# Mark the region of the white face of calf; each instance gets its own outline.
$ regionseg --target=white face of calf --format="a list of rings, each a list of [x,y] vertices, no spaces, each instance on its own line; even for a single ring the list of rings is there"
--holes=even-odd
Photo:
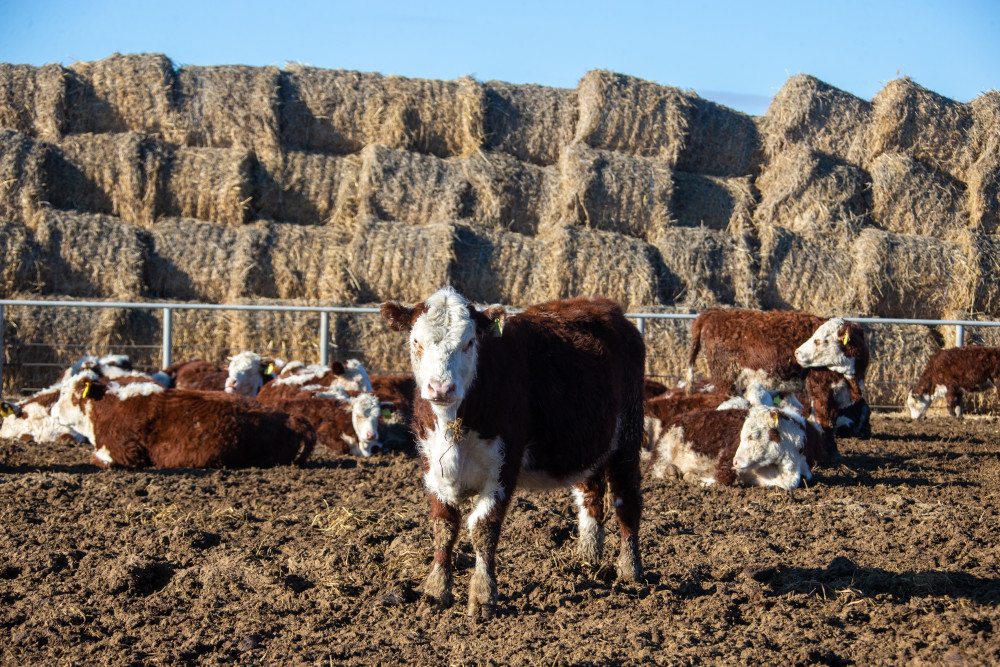
[[[757,472],[758,483],[789,489],[797,487],[800,480],[805,439],[804,423],[787,415],[778,409],[759,406],[751,408],[741,430],[740,443],[733,460],[733,467],[739,473]]]
[[[906,403],[910,413],[911,419],[915,420],[922,418],[925,414],[931,402],[932,397],[919,394],[913,394],[911,391],[908,395]]]
[[[252,398],[256,396],[263,384],[263,369],[261,357],[254,352],[242,352],[233,357],[229,364],[229,375],[225,384],[225,392],[247,396]]]
[[[849,334],[841,333],[842,327],[845,332],[847,323],[843,318],[830,318],[820,326],[808,340],[797,348],[795,352],[795,359],[803,367],[823,367],[853,378],[855,371],[855,360],[845,354],[844,348],[850,341]]]
[[[95,372],[87,370],[72,376],[65,380],[62,385],[59,398],[53,406],[51,411],[52,417],[62,425],[70,428],[88,438],[91,443],[95,443],[94,428],[89,415],[87,400],[90,384],[99,380],[98,376]]]
[[[353,427],[358,438],[358,446],[362,456],[369,457],[377,450],[381,450],[382,447],[378,439],[378,424],[381,413],[381,405],[376,395],[365,393],[350,397]]]

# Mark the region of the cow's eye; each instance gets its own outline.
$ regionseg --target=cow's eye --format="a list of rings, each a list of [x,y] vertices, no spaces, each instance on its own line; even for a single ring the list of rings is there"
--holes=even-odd
[[[474,337],[466,343],[464,347],[464,351],[469,351],[472,347],[475,341]]]
[[[418,355],[421,355],[423,352],[423,347],[415,338],[412,342],[414,352]]]

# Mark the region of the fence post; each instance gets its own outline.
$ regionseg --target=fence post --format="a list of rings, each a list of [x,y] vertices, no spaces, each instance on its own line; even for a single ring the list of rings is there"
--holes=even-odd
[[[636,326],[641,335],[645,338],[645,318],[641,317],[636,317]]]
[[[964,345],[964,325],[956,325],[955,334],[955,346],[960,347]]]
[[[161,368],[165,369],[171,365],[172,361],[172,309],[166,306],[163,310],[162,352],[161,358],[162,364]]]
[[[320,334],[320,364],[324,366],[329,366],[329,311],[321,311]]]

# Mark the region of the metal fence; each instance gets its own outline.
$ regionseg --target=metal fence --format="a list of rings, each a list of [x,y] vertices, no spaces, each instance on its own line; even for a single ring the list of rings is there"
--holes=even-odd
[[[162,330],[159,348],[160,367],[165,368],[172,363],[175,350],[173,342],[173,312],[183,310],[296,312],[303,313],[319,313],[320,321],[316,336],[317,346],[312,352],[321,364],[328,365],[330,358],[330,316],[337,314],[354,314],[362,317],[377,316],[379,309],[375,307],[299,306],[169,303],[89,301],[0,300],[0,387],[3,387],[4,342],[3,338],[5,308],[21,306],[52,308],[102,308],[141,309],[162,312]],[[847,319],[863,324],[885,326],[907,326],[954,327],[954,346],[964,345],[966,329],[970,327],[1000,327],[999,321],[906,319],[892,318],[863,318],[851,317]],[[689,313],[668,313],[634,312],[628,314],[644,337],[648,335],[650,327],[660,323],[693,320],[697,314]],[[913,369],[909,370],[890,382],[913,382]],[[35,389],[23,386],[22,390]]]

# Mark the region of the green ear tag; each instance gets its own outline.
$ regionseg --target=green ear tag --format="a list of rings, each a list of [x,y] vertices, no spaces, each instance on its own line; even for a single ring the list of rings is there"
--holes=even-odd
[[[388,408],[383,408],[381,412],[381,416],[385,419],[389,419],[391,416],[391,410]]]
[[[502,321],[499,317],[494,320],[494,325],[493,329],[495,337],[501,337],[503,333],[503,326]]]

